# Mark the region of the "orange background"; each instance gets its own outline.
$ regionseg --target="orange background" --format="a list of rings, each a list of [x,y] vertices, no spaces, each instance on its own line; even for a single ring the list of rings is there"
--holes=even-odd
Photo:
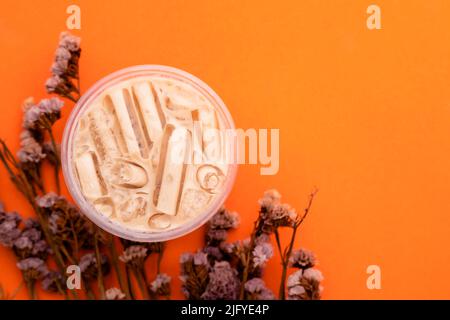
[[[320,189],[311,214],[303,226],[297,244],[315,251],[320,261],[319,267],[324,274],[324,299],[450,298],[449,202],[450,180],[450,89],[450,2],[446,0],[396,1],[373,0],[334,1],[330,0],[254,1],[235,0],[145,1],[12,1],[2,2],[0,14],[0,58],[1,107],[0,135],[16,150],[21,119],[20,103],[30,94],[38,100],[46,96],[43,84],[47,77],[60,31],[65,30],[66,8],[72,2],[81,6],[82,18],[81,30],[74,33],[82,37],[81,82],[83,91],[105,75],[124,67],[139,64],[165,64],[183,69],[206,81],[225,100],[239,128],[277,128],[281,129],[280,172],[274,176],[259,176],[259,166],[241,166],[235,186],[225,205],[241,213],[243,226],[231,235],[231,240],[247,237],[257,213],[257,200],[265,189],[278,188],[285,200],[301,211],[314,185]],[[195,250],[202,242],[202,230],[170,242],[162,269],[174,278],[174,297],[180,297],[178,257],[181,252]],[[1,247],[0,252],[0,282],[10,293],[22,279],[11,251]],[[31,210],[0,169],[0,195],[9,210],[15,209],[28,216]],[[382,30],[369,31],[366,27],[366,7],[374,2],[382,9]],[[366,267],[371,264],[380,265],[382,273],[382,290],[368,290],[366,286]],[[280,267],[276,256],[268,265],[266,281],[274,290],[278,286]],[[57,124],[58,137],[73,104],[67,102],[63,120]],[[53,298],[58,296],[40,293],[40,297]],[[23,289],[17,297],[27,298]]]

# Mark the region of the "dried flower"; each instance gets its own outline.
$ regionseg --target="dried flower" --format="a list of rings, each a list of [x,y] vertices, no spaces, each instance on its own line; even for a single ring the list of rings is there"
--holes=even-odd
[[[126,296],[119,288],[113,287],[106,290],[105,295],[107,300],[124,300]]]
[[[281,197],[280,193],[276,190],[274,189],[273,189],[265,191],[263,196],[258,202],[261,208],[262,208],[266,211],[271,211],[274,205],[279,204],[280,202]]]
[[[170,288],[171,277],[164,273],[160,273],[152,283],[151,281],[150,288],[151,290],[155,295],[160,296],[166,297],[170,296],[171,291]]]
[[[16,212],[11,213],[7,213],[0,210],[0,244],[6,247],[12,247],[16,239],[20,236],[21,232],[19,228],[19,223],[20,225],[21,220],[20,216]]]
[[[16,255],[19,259],[23,259],[31,257],[37,257],[43,260],[45,260],[50,252],[50,248],[44,238],[39,224],[36,220],[32,219],[25,220],[25,227],[18,238],[14,241],[13,248]]]
[[[28,130],[24,130],[20,135],[20,148],[17,154],[19,161],[23,166],[30,163],[34,165],[40,163],[42,159],[46,157],[45,153],[44,153],[41,145],[37,142],[32,133]]]
[[[323,279],[321,272],[317,269],[309,268],[310,269],[303,270],[301,269],[290,275],[287,282],[288,292],[288,299],[293,300],[316,300],[320,299],[321,293],[323,289],[320,283]]]
[[[207,254],[208,259],[210,260],[210,264],[214,264],[215,261],[220,261],[224,258],[224,254],[221,249],[220,247],[212,246],[206,246],[205,248],[204,246],[203,252]]]
[[[184,253],[180,256],[181,274],[180,278],[182,282],[182,290],[187,299],[196,300],[201,299],[202,295],[205,291],[209,281],[209,264],[207,254],[199,251],[195,254],[189,253]]]
[[[73,92],[79,94],[79,89],[73,83],[72,79],[79,80],[79,70],[78,63],[81,51],[80,46],[80,38],[72,35],[67,32],[61,33],[58,47],[55,52],[54,62],[51,67],[52,76],[47,80],[45,86],[48,93],[55,93],[63,97],[68,98],[75,102],[76,100],[72,95]]]
[[[205,240],[207,245],[218,245],[222,242],[226,240],[227,236],[227,231],[222,229],[208,229],[205,235]]]
[[[275,297],[272,291],[266,287],[265,282],[260,278],[253,278],[245,283],[245,288],[247,295],[246,295],[248,300],[271,300],[275,299]]]
[[[58,164],[58,162],[60,158],[61,151],[60,146],[58,143],[56,146],[56,150],[54,150],[53,144],[50,142],[44,142],[42,145],[42,151],[49,162],[54,165]]]
[[[253,261],[254,267],[261,268],[263,268],[268,260],[273,256],[273,249],[271,244],[269,243],[264,243],[256,245],[252,253],[253,255]]]
[[[264,225],[263,229],[266,233],[270,233],[274,232],[276,228],[281,227],[293,227],[297,218],[297,214],[294,209],[292,209],[290,205],[286,204],[278,204],[280,203],[271,205],[270,210],[264,210],[261,207],[261,211],[260,215]]]
[[[21,260],[17,263],[17,267],[23,272],[24,277],[26,281],[32,281],[40,279],[45,276],[48,272],[47,266],[46,266],[44,261],[42,259],[33,257],[32,258],[28,258]]]
[[[323,280],[323,276],[321,272],[318,270],[313,268],[309,268],[309,269],[304,270],[303,274],[303,278],[308,280],[309,281],[313,281],[320,282]]]
[[[212,270],[209,274],[210,281],[209,282],[204,293],[202,294],[201,298],[205,300],[232,300],[237,299],[239,293],[240,283],[238,277],[237,278],[238,272],[232,268],[228,262],[223,261],[221,262],[216,262]]]
[[[289,263],[291,267],[293,267],[301,269],[306,269],[314,267],[316,263],[316,259],[314,253],[311,251],[304,249],[298,249],[300,250],[293,251],[289,260]]]
[[[148,249],[145,247],[141,245],[132,245],[123,251],[122,255],[118,257],[121,261],[133,267],[139,268],[143,267],[145,261],[148,256]]]
[[[66,198],[58,195],[52,192],[50,192],[42,196],[36,198],[36,204],[48,218],[48,222],[49,228],[54,237],[55,242],[61,245],[68,245],[69,249],[75,246],[75,241],[78,248],[93,248],[94,234],[95,234],[93,224],[83,216],[75,206],[68,202]]]
[[[38,104],[34,105],[30,105],[24,110],[24,114],[23,127],[28,130],[38,131],[41,130],[49,130],[56,120],[58,120],[61,116],[61,109],[64,104],[60,99],[56,98],[49,99],[45,99],[41,100]]]
[[[234,229],[238,227],[239,223],[239,215],[235,212],[231,212],[224,208],[223,208],[217,212],[211,219],[208,224],[209,229],[216,229],[227,230],[232,228]]]
[[[98,266],[96,256],[94,253],[89,253],[82,256],[79,262],[79,266],[83,276],[87,280],[92,280],[98,278]],[[107,256],[103,254],[100,255],[101,271],[104,276],[110,272],[110,267]]]
[[[42,280],[41,284],[42,288],[44,291],[53,292],[58,292],[62,291],[65,286],[63,277],[62,277],[61,273],[52,270],[47,273]]]
[[[78,37],[72,35],[68,32],[62,32],[60,35],[59,47],[62,48],[60,47],[67,49],[71,53],[75,53],[80,51],[80,45],[81,39]]]

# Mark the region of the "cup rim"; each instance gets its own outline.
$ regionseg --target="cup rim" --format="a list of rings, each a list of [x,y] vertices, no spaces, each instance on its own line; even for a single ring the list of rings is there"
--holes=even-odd
[[[159,75],[166,77],[171,77],[191,85],[207,97],[215,108],[222,114],[228,129],[235,129],[234,122],[226,105],[213,89],[200,79],[187,72],[173,67],[154,64],[150,65],[137,65],[118,70],[102,78],[89,88],[81,97],[75,105],[70,114],[64,129],[61,147],[61,160],[63,176],[69,192],[82,213],[95,224],[107,232],[125,239],[142,242],[154,242],[170,240],[183,236],[201,227],[219,210],[230,193],[236,177],[238,167],[237,163],[229,163],[227,173],[222,192],[216,196],[205,212],[189,220],[176,228],[165,231],[152,232],[141,230],[137,230],[123,226],[98,212],[83,195],[79,186],[71,163],[73,148],[73,137],[78,125],[78,119],[87,106],[107,88],[127,79],[140,76]]]

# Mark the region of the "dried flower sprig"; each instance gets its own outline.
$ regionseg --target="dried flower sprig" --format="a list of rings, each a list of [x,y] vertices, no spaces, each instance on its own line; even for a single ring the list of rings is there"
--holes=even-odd
[[[158,273],[154,281],[150,283],[150,290],[152,294],[153,297],[157,298],[161,297],[166,299],[170,297],[171,291],[170,285],[171,283],[171,277],[164,273]]]
[[[264,281],[260,278],[252,278],[252,279],[248,281],[245,283],[246,299],[249,300],[274,300],[275,296],[271,290],[267,288]]]
[[[89,284],[96,278],[101,298],[109,299],[114,290],[105,290],[104,276],[110,271],[110,262],[119,281],[121,295],[116,292],[116,298],[132,299],[132,285],[123,274],[117,249],[117,238],[101,230],[84,218],[77,209],[64,198],[59,195],[60,148],[54,136],[52,128],[54,124],[61,116],[62,100],[56,98],[44,99],[37,103],[30,97],[23,104],[23,131],[20,137],[20,148],[16,159],[4,141],[0,139],[0,161],[4,166],[12,182],[24,196],[35,212],[38,220],[23,222],[17,213],[7,213],[0,209],[0,244],[12,248],[19,261],[21,268],[29,266],[24,262],[31,258],[45,260],[49,254],[59,269],[42,273],[42,286],[46,291],[59,292],[70,298],[67,294],[65,269],[68,264],[79,264],[82,268],[84,288],[88,298],[95,299],[95,295]],[[80,96],[79,60],[81,51],[79,38],[64,31],[61,36],[51,69],[52,75],[46,82],[47,91],[76,102]],[[153,253],[158,255],[156,268],[159,275],[153,285],[160,284],[157,294],[166,296],[168,291],[166,278],[162,277],[160,267],[164,249],[164,243],[144,244],[147,256]],[[45,192],[41,166],[46,159],[54,168],[57,193]],[[34,284],[38,278],[29,276],[30,267],[24,275],[31,296],[35,297]],[[142,289],[149,290],[143,263],[139,273],[142,277]],[[136,266],[136,256],[129,261],[125,252],[121,257],[127,260],[127,270],[131,269],[128,265]],[[78,299],[78,292],[71,290],[73,298]],[[125,250],[131,245],[140,244],[124,244]],[[110,254],[108,258],[104,252],[106,248]],[[80,257],[80,250],[87,253]]]
[[[113,287],[106,290],[106,300],[124,300],[126,297],[126,295],[119,289],[115,287]]]
[[[150,294],[147,283],[144,265],[146,260],[149,256],[149,252],[148,248],[143,245],[132,245],[127,247],[119,257],[119,260],[125,263],[128,271],[131,271],[134,275],[137,281],[144,299],[150,299]]]
[[[60,35],[59,47],[56,49],[54,61],[51,67],[52,76],[46,81],[46,89],[48,93],[54,93],[60,96],[75,102],[80,98],[80,87],[79,66],[78,62],[80,57],[81,51],[80,45],[81,39],[78,37],[74,36],[67,32],[62,32]]]
[[[60,156],[58,150],[59,149],[54,136],[52,128],[53,124],[61,117],[61,109],[64,104],[59,98],[43,99],[36,105],[31,97],[24,101],[23,112],[24,110],[23,125],[24,131],[21,135],[21,144],[22,148],[19,152],[18,156],[21,164],[24,168],[25,173],[31,176],[34,183],[40,182],[40,164],[42,159],[49,155],[49,159],[54,167],[55,180],[58,194],[60,191],[59,174],[60,164]],[[43,142],[45,132],[47,132],[50,138],[50,146],[48,142]],[[43,190],[42,185],[38,184],[42,192]],[[44,153],[44,145],[48,145],[45,149]]]
[[[260,208],[259,214],[249,239],[226,243],[227,234],[230,229],[236,228],[239,221],[239,216],[223,208],[208,222],[205,232],[205,247],[195,254],[189,253],[183,254],[180,259],[181,269],[182,290],[188,299],[229,299],[264,300],[275,299],[273,292],[267,288],[262,278],[266,264],[273,257],[273,248],[270,242],[270,236],[275,235],[278,250],[280,251],[282,270],[279,298],[285,299],[287,268],[291,267],[309,270],[316,264],[314,253],[303,249],[293,251],[293,246],[297,230],[309,212],[316,192],[311,193],[308,203],[303,215],[298,215],[290,205],[281,203],[281,196],[275,189],[265,192],[263,198],[259,200]],[[305,277],[300,284],[306,293],[302,293],[302,298],[308,298],[313,299],[320,298],[320,278]],[[288,228],[292,230],[290,241],[286,248],[282,250],[279,234],[279,228]],[[292,289],[288,286],[290,296],[298,287]]]
[[[318,270],[313,268],[306,269],[300,269],[294,273],[290,275],[287,282],[288,292],[288,300],[317,300],[321,298],[321,293],[323,289],[320,283],[323,279],[322,273]]]
[[[306,207],[304,210],[303,215],[297,217],[292,227],[291,239],[288,244],[283,251],[281,247],[281,242],[279,234],[278,229],[274,230],[277,246],[281,257],[282,271],[279,292],[279,298],[283,300],[286,298],[285,291],[286,293],[286,284],[287,270],[291,256],[298,229],[302,223],[308,215],[311,209],[313,202],[318,190],[314,190],[309,196],[308,202]]]
[[[209,278],[210,266],[207,255],[206,253],[199,251],[195,254],[189,253],[185,253],[180,256],[181,275],[180,278],[182,282],[182,290],[186,298],[193,300],[200,300],[208,285],[210,279]]]
[[[228,261],[222,261],[220,262],[215,262],[214,266],[209,274],[209,282],[201,298],[205,300],[233,300],[237,299],[240,285],[240,283],[237,270],[231,267]]]

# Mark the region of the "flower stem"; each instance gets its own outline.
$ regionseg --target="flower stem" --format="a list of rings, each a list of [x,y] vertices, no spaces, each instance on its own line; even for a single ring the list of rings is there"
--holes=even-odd
[[[94,241],[96,260],[97,262],[98,276],[97,278],[99,290],[100,291],[101,299],[104,300],[106,299],[104,282],[102,268],[101,259],[98,241],[98,238],[97,233],[94,237]]]
[[[289,264],[289,260],[292,252],[296,236],[297,231],[300,226],[307,216],[310,211],[314,198],[318,191],[319,190],[315,190],[309,195],[309,200],[307,206],[304,210],[304,214],[296,221],[294,225],[290,241],[288,246],[282,254],[281,247],[279,239],[278,230],[274,233],[277,239],[277,245],[280,251],[282,262],[282,272],[279,290],[279,300],[285,300],[287,269]]]
[[[124,278],[123,270],[120,268],[119,263],[117,250],[114,243],[114,239],[112,236],[109,242],[108,241],[108,246],[111,256],[112,263],[116,273],[120,287],[122,292],[124,292],[127,298],[127,299],[131,299],[131,297],[128,283]]]
[[[127,284],[128,286],[131,299],[135,300],[136,295],[134,291],[134,289],[131,278],[131,271],[130,267],[126,265],[126,272]]]
[[[257,234],[260,230],[259,226],[261,225],[259,217],[255,222],[254,224],[254,228],[251,235],[248,251],[246,252],[243,263],[244,267],[241,284],[240,285],[239,300],[244,300],[245,296],[245,283],[247,282],[250,269],[253,251],[255,247],[255,243]]]
[[[289,258],[291,255],[293,247],[293,245],[295,241],[296,233],[298,228],[298,224],[293,228],[292,235],[290,241],[290,242],[285,253],[281,258],[282,262],[282,272],[279,290],[279,299],[281,300],[285,300],[285,289],[286,291],[285,285],[286,281]]]
[[[25,280],[29,296],[31,300],[36,300],[37,298],[35,287],[35,281],[33,280]]]
[[[57,146],[53,133],[51,126],[50,125],[47,129],[48,132],[51,140],[52,147],[54,151],[56,156],[56,160],[54,166],[54,170],[55,180],[57,192],[59,195],[61,191],[60,189],[59,172],[61,162],[59,153],[57,147]]]
[[[145,300],[149,300],[150,299],[150,295],[145,278],[143,267],[142,269],[135,268],[137,269],[133,269],[134,271],[135,276],[141,291],[142,295]]]

